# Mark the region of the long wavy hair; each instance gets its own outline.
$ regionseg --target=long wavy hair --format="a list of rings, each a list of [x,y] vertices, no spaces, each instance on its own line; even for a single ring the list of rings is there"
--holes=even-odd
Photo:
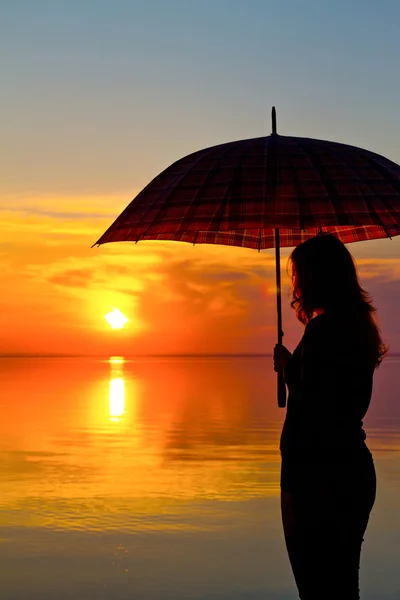
[[[291,253],[288,265],[291,270],[291,275],[293,286],[291,306],[295,310],[298,320],[304,324],[308,323],[314,315],[317,309],[321,309],[344,325],[347,333],[356,337],[374,366],[378,367],[382,360],[386,355],[389,349],[382,340],[375,318],[376,309],[373,305],[370,295],[363,289],[359,283],[355,261],[345,245],[334,235],[326,233],[322,233],[298,245]]]

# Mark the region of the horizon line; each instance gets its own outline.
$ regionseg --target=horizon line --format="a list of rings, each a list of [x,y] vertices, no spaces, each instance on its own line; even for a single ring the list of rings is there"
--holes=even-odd
[[[49,354],[39,353],[5,353],[0,355],[0,359],[3,358],[108,358],[147,358],[178,357],[246,357],[269,356],[273,356],[272,353],[167,353],[145,354],[128,354],[122,355],[112,354],[67,354],[53,353]]]
[[[273,353],[179,353],[135,354],[116,355],[102,354],[60,354],[54,353],[50,354],[36,353],[5,353],[0,355],[0,359],[7,358],[85,358],[99,359],[122,358],[182,358],[186,357],[191,358],[206,358],[253,357],[272,357]],[[392,356],[396,357],[400,356],[400,352],[392,352],[387,355],[388,357]]]

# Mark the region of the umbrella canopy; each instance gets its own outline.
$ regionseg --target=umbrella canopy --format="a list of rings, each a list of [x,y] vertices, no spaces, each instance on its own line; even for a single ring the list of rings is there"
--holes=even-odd
[[[142,190],[94,245],[120,241],[169,240],[248,247],[260,250],[275,247],[276,264],[278,330],[278,343],[282,342],[281,288],[280,281],[280,246],[295,246],[322,231],[333,233],[345,243],[400,235],[400,166],[378,154],[345,144],[308,138],[281,136],[276,133],[276,114],[272,110],[273,133],[269,136],[227,143],[200,150],[177,161],[160,174]],[[286,403],[286,391],[282,373],[278,373],[278,405],[284,407]]]
[[[149,240],[174,240],[194,243],[223,244],[262,249],[275,247],[275,229],[280,229],[280,246],[294,246],[323,230],[335,234],[345,243],[362,240],[397,236],[400,232],[400,166],[377,154],[344,144],[305,138],[288,137],[276,135],[228,143],[201,150],[179,160],[165,170],[140,192],[96,243]]]

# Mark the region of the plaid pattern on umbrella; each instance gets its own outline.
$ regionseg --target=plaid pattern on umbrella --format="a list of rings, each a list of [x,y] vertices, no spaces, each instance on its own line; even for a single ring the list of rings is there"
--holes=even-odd
[[[275,135],[228,143],[201,150],[178,160],[159,175],[143,189],[94,245],[117,241],[168,240],[249,247],[261,250],[275,246],[275,228],[280,229],[280,246],[294,246],[322,230],[335,234],[345,243],[370,239],[397,236],[400,232],[400,166],[378,154],[340,143],[304,138]]]

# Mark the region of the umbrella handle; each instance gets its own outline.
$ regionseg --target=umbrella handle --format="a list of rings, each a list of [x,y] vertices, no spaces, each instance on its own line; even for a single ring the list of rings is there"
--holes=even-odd
[[[280,408],[285,408],[286,406],[286,386],[285,381],[283,376],[283,372],[279,371],[281,372],[278,372],[277,386],[278,406]]]
[[[278,340],[278,344],[282,344],[282,339],[284,334],[282,328],[282,319],[281,296],[281,284],[280,261],[280,238],[279,229],[275,228],[275,247],[276,269],[277,306],[277,318]],[[278,407],[282,408],[286,408],[286,385],[284,380],[283,371],[279,371],[277,381],[277,391]]]

